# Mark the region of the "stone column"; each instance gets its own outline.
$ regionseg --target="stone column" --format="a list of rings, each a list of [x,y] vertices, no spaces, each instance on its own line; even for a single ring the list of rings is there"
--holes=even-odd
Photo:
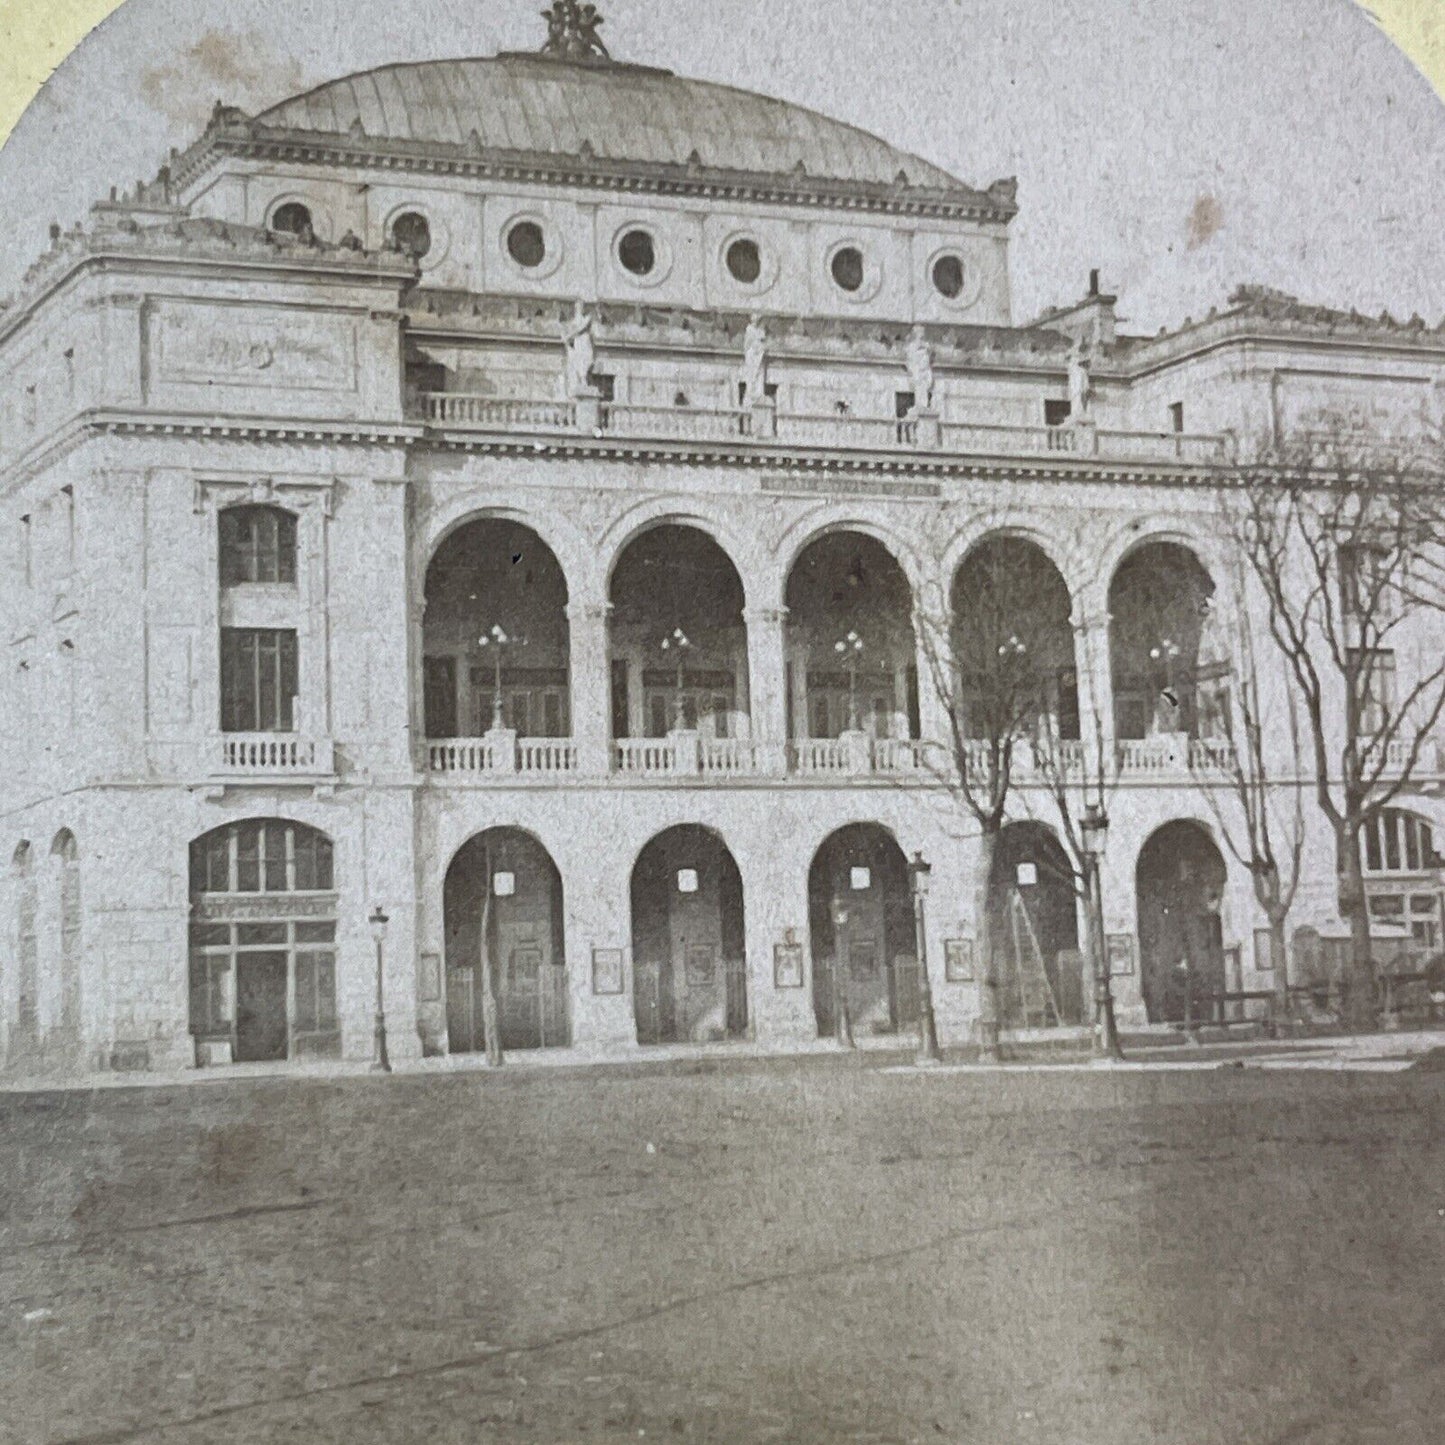
[[[931,744],[930,759],[941,765],[952,748],[951,699],[940,689],[953,687],[954,669],[951,640],[945,627],[928,620],[915,625],[918,681],[920,736],[925,743]],[[931,630],[927,639],[922,633],[925,627]]]
[[[1110,619],[1106,611],[1090,614],[1077,614],[1071,620],[1074,631],[1077,685],[1081,735],[1086,753],[1087,776],[1094,778],[1097,772],[1097,760],[1101,751],[1107,769],[1113,770],[1115,760],[1115,724],[1110,645]]]
[[[609,604],[602,602],[571,603],[566,610],[569,623],[569,661],[571,704],[571,734],[578,748],[578,771],[595,776],[609,772],[610,736],[610,673],[608,639]]]
[[[786,769],[786,672],[785,631],[787,610],[783,608],[750,608],[746,612],[751,737],[758,746],[759,769],[769,775],[782,775]]]

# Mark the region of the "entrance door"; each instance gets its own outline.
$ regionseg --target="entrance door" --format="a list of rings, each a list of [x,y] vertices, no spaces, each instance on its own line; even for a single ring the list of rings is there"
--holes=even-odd
[[[284,1061],[288,1054],[287,989],[288,955],[283,952],[237,954],[235,1057],[237,1061]]]

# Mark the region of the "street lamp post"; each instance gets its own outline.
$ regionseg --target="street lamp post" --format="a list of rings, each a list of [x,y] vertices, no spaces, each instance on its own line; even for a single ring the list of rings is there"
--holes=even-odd
[[[391,1067],[388,1055],[384,1008],[383,975],[384,944],[389,918],[378,904],[374,909],[368,920],[375,945],[376,967],[376,988],[374,1034],[374,1047],[375,1057],[371,1067],[373,1072],[391,1073]]]
[[[908,864],[914,904],[916,947],[919,982],[920,1035],[917,1062],[920,1066],[937,1065],[941,1060],[930,977],[927,962],[925,919],[925,901],[931,879],[932,868],[920,852],[915,852],[914,859]]]
[[[684,689],[685,681],[684,664],[687,651],[692,647],[691,640],[679,625],[661,643],[661,651],[665,654],[676,654],[676,692],[674,712],[674,728],[679,731],[684,730],[686,721],[684,701]]]
[[[835,896],[832,907],[832,918],[834,930],[833,1003],[835,1028],[833,1033],[838,1046],[851,1049],[855,1047],[843,981],[845,931],[849,918],[848,910],[840,898]]]
[[[1096,1057],[1117,1061],[1124,1060],[1115,1018],[1103,918],[1100,866],[1107,840],[1108,819],[1100,804],[1086,804],[1080,823],[1081,842],[1085,860],[1088,922],[1093,955],[1095,1019],[1094,1049]]]
[[[845,637],[834,643],[834,650],[846,667],[849,678],[849,706],[848,729],[851,733],[859,731],[859,717],[857,695],[857,678],[865,645],[860,635],[854,630],[850,630]]]
[[[478,645],[485,653],[490,647],[494,666],[494,686],[492,731],[502,731],[504,724],[504,717],[502,687],[502,665],[504,649],[515,641],[499,624],[495,624],[478,638]]]

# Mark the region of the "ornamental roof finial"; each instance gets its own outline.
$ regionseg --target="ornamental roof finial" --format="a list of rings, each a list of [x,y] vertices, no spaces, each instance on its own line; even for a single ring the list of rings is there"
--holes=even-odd
[[[610,59],[610,54],[597,32],[604,21],[595,5],[574,0],[555,0],[542,14],[548,25],[548,37],[541,49],[541,54],[567,60]]]

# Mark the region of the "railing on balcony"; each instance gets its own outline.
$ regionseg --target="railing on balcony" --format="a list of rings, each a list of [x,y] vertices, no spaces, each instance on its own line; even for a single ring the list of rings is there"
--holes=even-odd
[[[517,776],[546,777],[565,776],[577,772],[577,746],[569,739],[526,739],[503,734],[471,738],[430,740],[427,744],[428,768],[431,773],[472,776],[513,777]]]
[[[924,774],[928,765],[928,744],[920,740],[900,739],[873,739],[857,733],[829,739],[794,739],[789,746],[790,772],[806,776],[903,776]]]
[[[711,738],[683,730],[662,738],[620,739],[615,743],[614,755],[617,772],[631,776],[684,778],[697,777],[717,779],[760,775],[764,770],[764,746],[748,738]]]
[[[741,443],[850,450],[941,451],[958,454],[1026,455],[1061,454],[1116,460],[1205,465],[1227,458],[1227,438],[1212,435],[1099,430],[1091,425],[1021,426],[930,419],[863,416],[846,413],[808,414],[751,410],[649,405],[601,401],[580,405],[571,401],[502,398],[454,393],[421,393],[414,404],[422,419],[434,426],[470,431],[575,433],[584,429],[616,437]]]
[[[680,772],[678,751],[671,737],[657,738],[625,738],[616,740],[614,747],[616,768],[620,773],[651,777],[676,775]]]
[[[335,772],[333,740],[286,733],[225,733],[212,740],[210,773],[215,776],[239,777],[256,776],[299,776],[328,777]]]
[[[1175,777],[1191,773],[1232,773],[1235,765],[1234,745],[1226,739],[1192,739],[1183,735],[1166,734],[1142,739],[1121,740],[1116,744],[1117,763],[1121,775],[1127,777]]]

